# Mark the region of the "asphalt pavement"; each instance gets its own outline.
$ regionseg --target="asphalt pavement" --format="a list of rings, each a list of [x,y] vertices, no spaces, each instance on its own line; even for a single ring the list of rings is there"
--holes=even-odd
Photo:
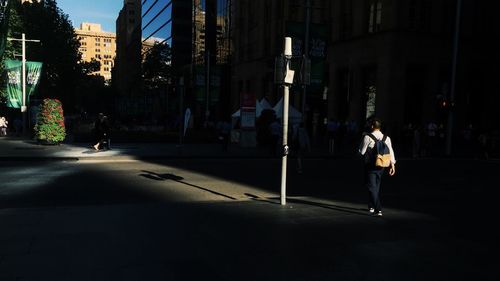
[[[495,179],[500,167],[499,160],[447,159],[400,159],[396,177],[383,179],[384,217],[370,217],[364,203],[358,162],[354,159],[324,157],[320,151],[311,153],[304,165],[304,174],[295,174],[292,160],[289,166],[289,197],[287,206],[279,205],[279,159],[270,158],[266,151],[233,147],[227,152],[222,152],[217,144],[197,144],[178,146],[174,144],[115,144],[110,151],[96,151],[88,144],[63,144],[55,146],[43,146],[24,139],[0,139],[0,280],[265,280],[497,280],[496,263],[497,230],[496,225]]]

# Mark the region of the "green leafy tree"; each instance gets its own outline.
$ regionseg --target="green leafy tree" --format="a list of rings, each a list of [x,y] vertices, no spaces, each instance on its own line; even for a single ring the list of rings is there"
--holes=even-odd
[[[23,19],[19,15],[17,11],[20,5],[20,3],[16,1],[10,1],[9,3],[10,7],[9,12],[5,15],[9,18],[4,19],[8,22],[8,26],[6,29],[6,38],[20,38],[23,28]],[[4,73],[4,60],[9,59],[15,59],[16,55],[20,55],[22,51],[21,41],[10,41],[6,40],[5,45],[5,49],[2,58],[0,62],[0,73]],[[0,97],[3,101],[6,95],[5,90],[5,79],[0,79]]]
[[[171,48],[168,44],[164,43],[156,43],[148,52],[145,58],[142,66],[143,70],[143,74],[144,84],[147,89],[156,89],[161,88],[167,85],[171,80],[172,73],[171,72],[171,61],[172,55]]]
[[[52,143],[60,143],[65,139],[66,133],[64,121],[64,116],[61,102],[56,99],[44,99],[37,117],[37,121],[34,128],[35,134],[35,139],[38,141]]]
[[[79,64],[81,56],[78,50],[80,44],[77,38],[71,23],[68,18],[57,5],[56,0],[44,0],[39,3],[35,2],[32,3],[26,2],[18,6],[18,13],[23,20],[24,24],[24,32],[28,39],[39,39],[41,43],[31,43],[27,48],[28,60],[39,61],[44,62],[44,69],[39,87],[39,97],[55,97],[61,99],[70,110],[75,106],[74,101],[74,94],[75,88],[84,75],[83,65]]]
[[[101,62],[97,60],[94,58],[92,58],[90,62],[85,61],[81,61],[79,64],[82,70],[83,74],[87,75],[91,75],[91,74],[100,70],[101,66]]]
[[[2,57],[3,53],[5,50],[6,40],[8,25],[9,11],[10,7],[8,4],[7,0],[0,0],[0,57]]]

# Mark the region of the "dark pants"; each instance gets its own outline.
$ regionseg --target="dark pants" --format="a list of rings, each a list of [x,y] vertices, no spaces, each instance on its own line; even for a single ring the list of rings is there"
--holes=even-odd
[[[384,170],[383,168],[365,167],[365,184],[367,188],[369,193],[369,197],[368,206],[370,208],[374,208],[376,212],[377,212],[382,210],[379,193],[381,180]]]
[[[229,140],[230,135],[224,133],[220,135],[220,139],[222,147],[222,151],[226,151],[228,150]]]

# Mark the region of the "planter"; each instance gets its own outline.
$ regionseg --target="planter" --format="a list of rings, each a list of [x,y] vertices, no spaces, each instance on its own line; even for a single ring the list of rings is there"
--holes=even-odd
[[[37,116],[37,121],[34,127],[34,136],[35,140],[41,144],[48,145],[57,145],[65,139],[66,134],[64,120],[64,116],[62,106],[60,101],[56,99],[44,99]]]
[[[56,142],[45,140],[37,140],[37,143],[41,145],[60,145],[60,142]]]

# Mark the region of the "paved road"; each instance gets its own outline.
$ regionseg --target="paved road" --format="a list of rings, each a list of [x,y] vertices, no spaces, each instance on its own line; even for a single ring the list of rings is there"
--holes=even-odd
[[[278,204],[280,161],[267,159],[151,159],[147,161],[116,160],[106,158],[77,161],[0,161],[0,280],[309,280],[496,280],[494,253],[498,232],[493,230],[496,220],[493,181],[500,165],[497,161],[399,161],[397,177],[384,179],[383,199],[385,215],[382,219],[366,215],[358,162],[352,160],[306,159],[304,175],[295,174],[291,160],[289,178],[289,204],[283,207]]]

